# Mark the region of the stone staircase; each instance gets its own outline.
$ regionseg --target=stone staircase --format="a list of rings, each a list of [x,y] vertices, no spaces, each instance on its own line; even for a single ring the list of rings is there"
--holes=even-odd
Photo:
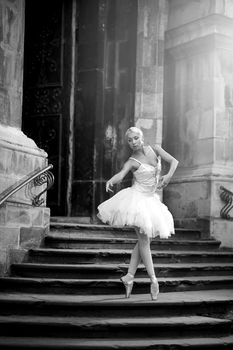
[[[220,242],[202,238],[200,231],[193,230],[177,229],[175,236],[168,240],[155,239],[152,243],[154,265],[160,286],[160,293],[157,301],[151,301],[149,291],[149,282],[144,266],[139,266],[132,294],[130,299],[124,299],[124,288],[118,277],[126,273],[131,251],[136,239],[133,229],[112,228],[104,225],[81,224],[69,222],[53,222],[49,233],[45,238],[43,248],[29,250],[26,262],[12,265],[11,275],[0,279],[0,349],[77,349],[81,350],[104,349],[205,349],[233,349],[232,323],[233,315],[233,252],[219,249]]]

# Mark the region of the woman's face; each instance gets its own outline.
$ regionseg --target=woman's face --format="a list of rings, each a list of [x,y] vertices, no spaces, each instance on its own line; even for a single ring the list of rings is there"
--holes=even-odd
[[[141,148],[143,143],[142,142],[142,136],[139,134],[134,132],[130,132],[127,137],[127,141],[130,147],[133,151],[135,151]]]

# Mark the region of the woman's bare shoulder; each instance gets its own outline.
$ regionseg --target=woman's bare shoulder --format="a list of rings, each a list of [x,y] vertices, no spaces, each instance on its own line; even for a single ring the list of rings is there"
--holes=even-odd
[[[159,154],[159,146],[155,145],[155,146],[148,145],[148,150],[151,154],[152,151],[157,157]]]

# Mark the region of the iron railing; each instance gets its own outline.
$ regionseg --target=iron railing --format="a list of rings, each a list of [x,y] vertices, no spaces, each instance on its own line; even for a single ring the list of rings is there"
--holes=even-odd
[[[233,217],[229,215],[229,213],[233,207],[233,193],[229,190],[224,187],[225,186],[220,186],[221,194],[220,192],[220,197],[222,201],[226,203],[222,209],[221,208],[220,215],[221,217],[228,220],[233,220]]]
[[[34,206],[41,206],[44,202],[44,198],[40,198],[43,194],[51,188],[54,182],[54,176],[49,170],[53,168],[53,164],[51,164],[42,169],[38,169],[27,175],[21,179],[16,183],[4,191],[3,192],[0,196],[0,206],[11,196],[22,188],[24,187],[27,189],[27,193],[30,198],[31,198],[32,204]],[[40,186],[46,184],[47,182],[47,187],[37,195],[34,195],[32,189],[35,187]]]

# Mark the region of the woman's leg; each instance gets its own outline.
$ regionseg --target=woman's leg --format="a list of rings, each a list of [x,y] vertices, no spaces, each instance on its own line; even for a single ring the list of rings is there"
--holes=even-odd
[[[150,246],[150,242],[149,238],[145,235],[141,234],[137,231],[138,238],[139,250],[141,258],[146,268],[146,269],[151,281],[150,293],[151,293],[152,300],[156,300],[159,293],[159,287],[157,279],[155,275],[155,274]]]
[[[138,229],[136,229],[136,232],[138,237],[138,241],[135,246],[131,254],[131,257],[127,275],[124,276],[124,280],[128,282],[128,281],[133,280],[132,279],[136,272],[138,266],[141,260],[142,260],[147,270],[148,274],[151,278],[155,276],[152,257],[150,247],[150,241],[148,237],[139,233]]]
[[[142,260],[146,268],[148,274],[150,278],[154,276],[155,276],[154,268],[153,263],[152,256],[150,248],[150,238],[145,235],[138,232],[137,233],[138,239],[139,253]]]
[[[138,266],[140,263],[141,259],[139,250],[139,246],[138,242],[137,242],[132,252],[129,266],[128,270],[128,274],[129,273],[134,276],[137,270]]]
[[[141,260],[140,254],[139,251],[139,246],[138,242],[137,242],[131,254],[131,257],[129,266],[127,274],[123,277],[124,281],[129,282],[133,279],[135,274],[137,270],[137,268]]]

